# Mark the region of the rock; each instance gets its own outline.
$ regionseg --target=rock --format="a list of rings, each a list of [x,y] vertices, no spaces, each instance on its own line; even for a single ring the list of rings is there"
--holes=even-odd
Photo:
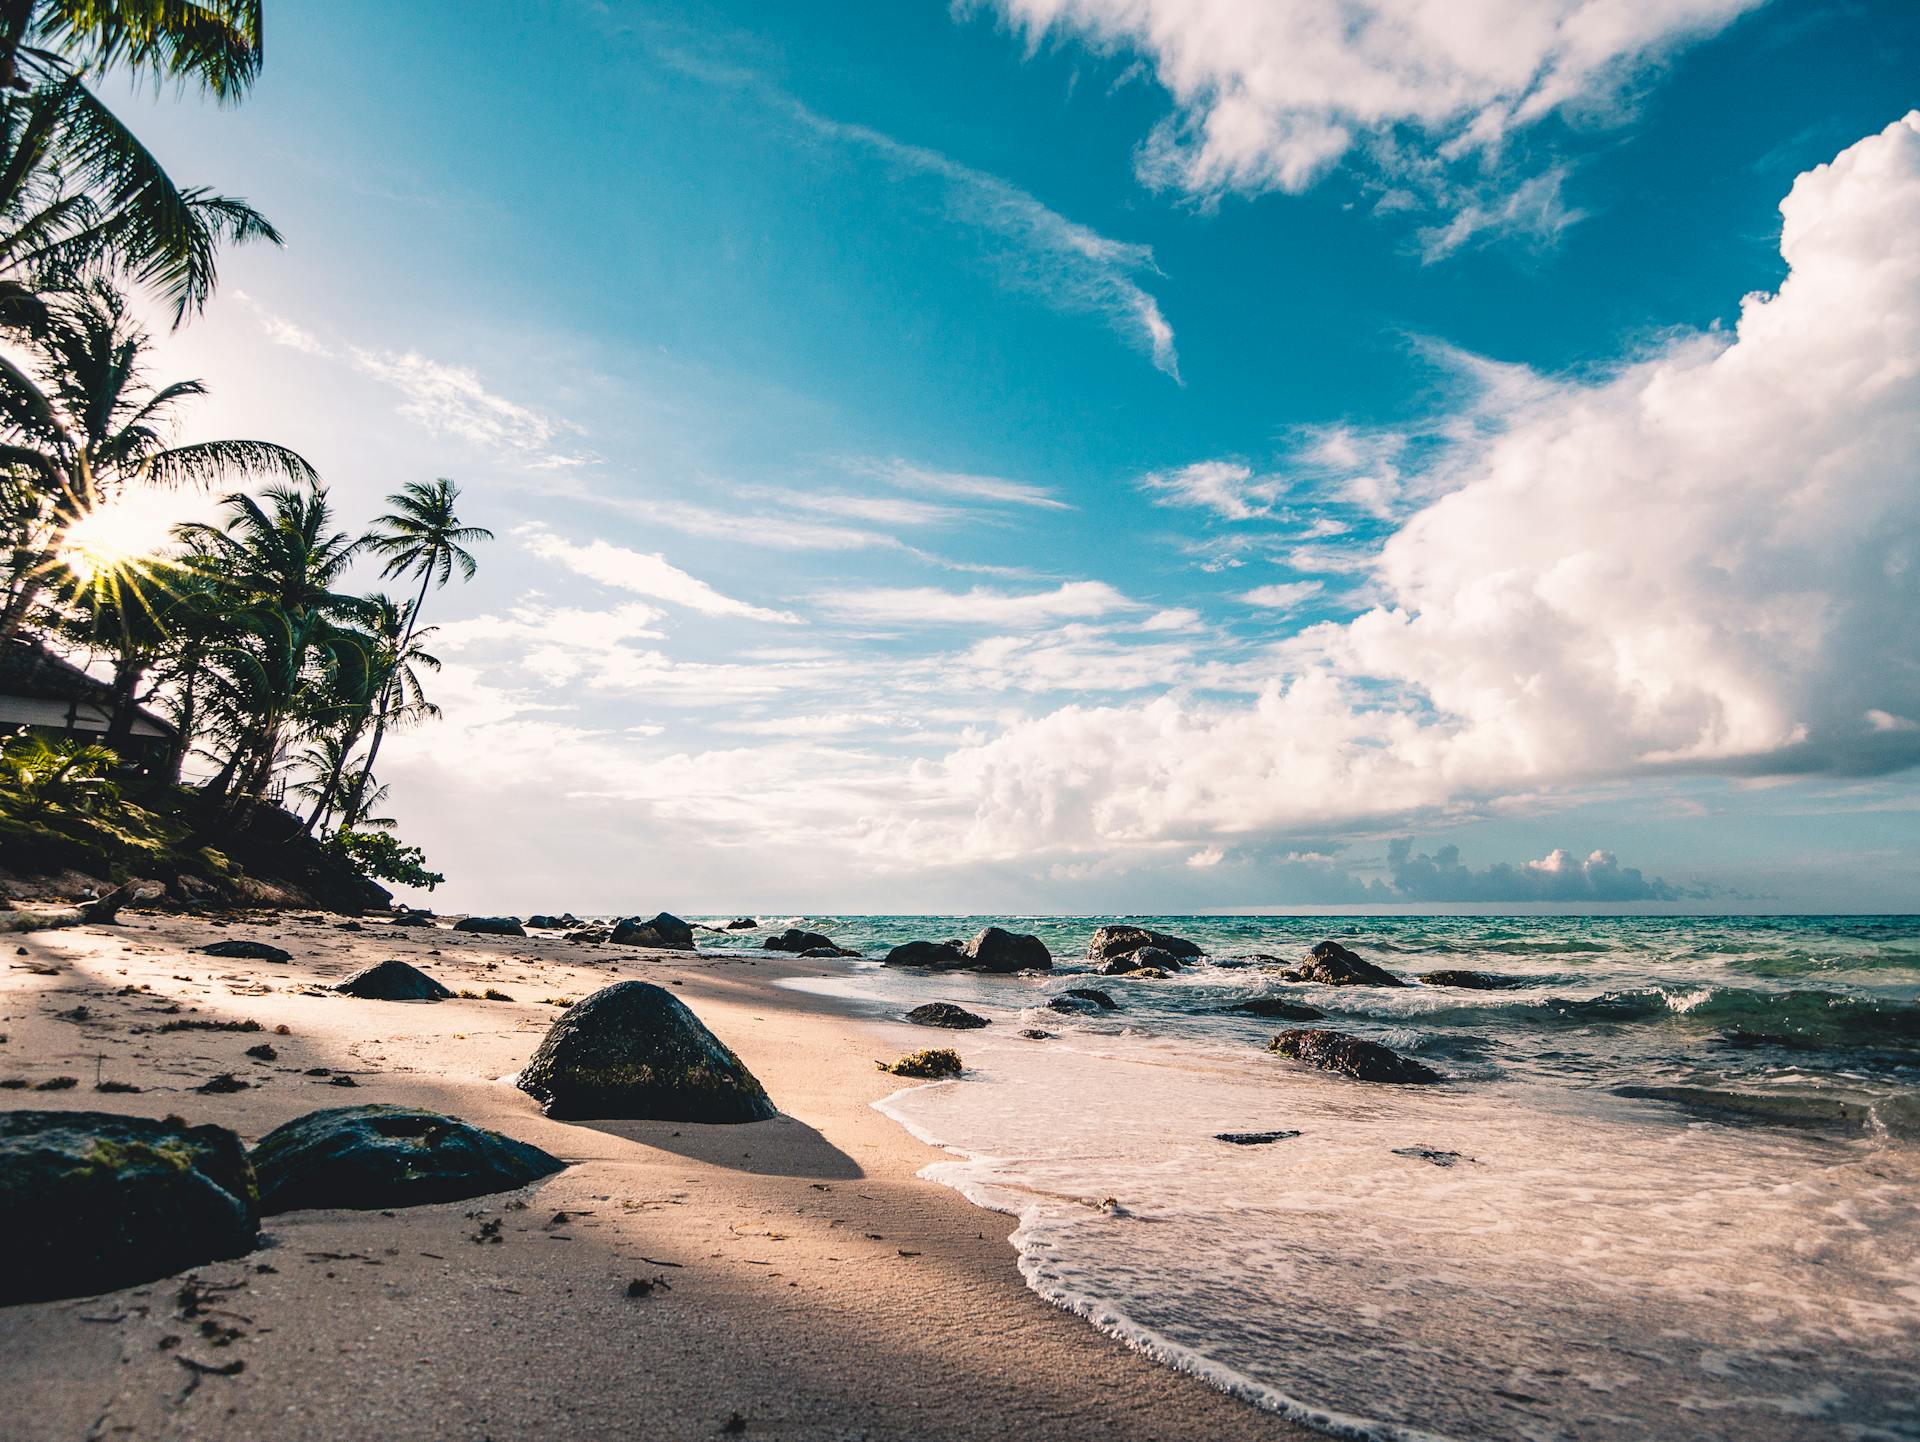
[[[1041,970],[1051,969],[1053,964],[1050,951],[1036,935],[1014,933],[995,926],[989,926],[980,931],[964,948],[965,968],[984,972],[1005,973],[1028,969]]]
[[[439,1113],[412,1107],[377,1104],[320,1110],[271,1130],[250,1153],[263,1216],[310,1208],[380,1209],[459,1200],[518,1187],[563,1169],[564,1163],[535,1147]]]
[[[765,950],[799,953],[818,948],[835,946],[832,939],[819,933],[811,932],[796,928],[788,928],[778,934],[770,937],[762,944]]]
[[[1108,993],[1096,989],[1084,988],[1072,988],[1053,998],[1047,1004],[1054,1011],[1071,1014],[1094,1014],[1117,1009],[1117,1004]]]
[[[663,912],[646,921],[635,918],[623,919],[613,928],[609,939],[612,943],[661,949],[696,950],[691,927],[678,917]]]
[[[1441,970],[1419,975],[1419,981],[1427,985],[1462,989],[1483,990],[1502,989],[1527,985],[1530,979],[1468,970]]]
[[[1423,1160],[1440,1167],[1452,1167],[1463,1158],[1461,1153],[1422,1146],[1411,1146],[1392,1149],[1393,1154]]]
[[[961,968],[965,963],[964,946],[946,942],[911,941],[890,949],[882,964],[893,967],[916,967],[940,970]]]
[[[516,1081],[520,1089],[540,1100],[547,1115],[558,1118],[646,1118],[695,1122],[736,1123],[771,1119],[777,1112],[759,1081],[669,990],[645,982],[627,981],[610,986],[573,1005],[555,1022]]]
[[[1284,974],[1289,980],[1327,985],[1355,985],[1402,986],[1406,984],[1401,978],[1366,961],[1339,943],[1328,939],[1315,945],[1302,965]]]
[[[284,963],[293,959],[289,951],[264,942],[241,940],[227,940],[209,944],[198,949],[203,953],[217,957]]]
[[[0,1113],[0,1236],[6,1237],[6,1264],[0,1267],[0,1304],[84,1296],[153,1280],[203,1263],[245,1255],[255,1247],[258,1234],[254,1177],[237,1135],[223,1128],[88,1111],[17,1111]]]
[[[876,1061],[876,1066],[881,1070],[897,1076],[935,1080],[959,1076],[964,1069],[961,1057],[951,1049],[940,1048],[925,1050],[905,1056],[891,1064]]]
[[[1249,1146],[1269,1144],[1301,1135],[1301,1131],[1285,1129],[1261,1132],[1234,1132],[1215,1134],[1214,1139],[1240,1146]]]
[[[915,1024],[953,1029],[978,1029],[990,1024],[989,1020],[951,1003],[936,1002],[917,1006],[907,1013],[907,1020]]]
[[[579,927],[580,921],[569,912],[561,915],[535,914],[527,917],[526,926],[546,930],[565,930]]]
[[[1292,1029],[1273,1037],[1268,1049],[1322,1070],[1341,1073],[1362,1081],[1405,1084],[1426,1084],[1441,1081],[1439,1074],[1419,1062],[1401,1056],[1383,1046],[1342,1032],[1326,1029]]]
[[[1225,1012],[1246,1014],[1265,1018],[1301,1021],[1323,1020],[1325,1014],[1317,1008],[1275,997],[1255,997],[1227,1006]]]
[[[390,925],[406,927],[431,927],[435,924],[432,912],[420,911],[404,911],[392,917]]]
[[[1162,976],[1182,968],[1182,961],[1170,953],[1154,946],[1144,946],[1136,950],[1118,955],[1101,966],[1102,975],[1122,975],[1151,970]]]
[[[584,928],[567,933],[564,939],[571,943],[604,943],[610,940],[611,930],[604,928]]]
[[[361,970],[334,987],[337,992],[360,998],[394,1001],[436,1001],[450,998],[453,994],[449,989],[412,965],[397,959],[387,959]]]
[[[754,918],[740,917],[727,922],[722,929],[728,931],[751,930],[758,928],[758,923]]]
[[[458,932],[468,932],[486,935],[524,937],[526,933],[520,922],[515,917],[504,917],[468,916],[454,923],[452,929]]]
[[[834,945],[829,945],[824,947],[812,947],[798,954],[802,957],[815,959],[856,958],[861,956],[860,952]]]
[[[1166,979],[1170,974],[1167,970],[1152,966],[1136,967],[1129,967],[1124,959],[1119,962],[1109,964],[1109,968],[1103,970],[1103,974],[1129,979],[1152,980]]]
[[[1089,942],[1088,957],[1089,962],[1103,963],[1128,955],[1146,947],[1152,947],[1165,954],[1172,964],[1163,961],[1155,963],[1169,970],[1178,969],[1182,960],[1200,957],[1203,953],[1202,948],[1187,939],[1135,926],[1115,925],[1098,928]]]
[[[1016,1033],[1020,1038],[1038,1040],[1052,1039],[1055,1034],[1038,1028],[1025,1028]]]

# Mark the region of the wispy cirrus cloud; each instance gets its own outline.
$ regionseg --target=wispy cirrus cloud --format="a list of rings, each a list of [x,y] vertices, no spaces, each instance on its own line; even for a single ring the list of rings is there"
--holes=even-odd
[[[667,562],[662,555],[642,553],[597,539],[584,544],[567,541],[537,524],[519,527],[516,535],[531,553],[604,585],[643,595],[707,615],[785,624],[802,624],[802,619],[793,613],[761,607],[729,597]]]
[[[913,464],[899,458],[856,458],[844,458],[840,465],[851,473],[874,478],[907,490],[932,492],[998,503],[1060,510],[1073,509],[1047,488],[1001,477],[938,469]]]
[[[976,587],[960,593],[929,587],[876,587],[830,591],[815,598],[823,611],[840,619],[890,626],[927,625],[1022,627],[1050,624],[1065,619],[1086,619],[1138,608],[1138,604],[1104,581],[1065,582],[1052,590],[1020,593]]]

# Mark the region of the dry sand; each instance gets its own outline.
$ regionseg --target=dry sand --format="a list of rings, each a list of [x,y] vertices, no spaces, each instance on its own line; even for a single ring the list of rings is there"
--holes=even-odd
[[[72,1090],[0,1092],[0,1106],[96,1109],[224,1124],[250,1143],[277,1124],[320,1107],[383,1101],[430,1106],[539,1145],[572,1165],[523,1191],[393,1212],[308,1211],[267,1218],[262,1251],[195,1269],[200,1302],[179,1277],[94,1298],[0,1309],[0,1440],[33,1442],[104,1438],[335,1439],[828,1439],[1296,1439],[1310,1434],[1150,1361],[1034,1296],[1017,1275],[1007,1219],[915,1175],[938,1156],[868,1105],[897,1087],[872,1061],[931,1043],[926,1029],[850,1017],[829,1002],[771,984],[816,964],[472,936],[331,917],[217,921],[129,913],[123,925],[21,935],[0,985],[0,1078],[76,1077]],[[669,984],[764,1082],[783,1115],[734,1128],[653,1122],[556,1123],[501,1080],[527,1058],[565,1000],[632,977]],[[513,1000],[391,1003],[350,999],[320,989],[387,955],[411,960],[457,990],[499,989]],[[226,938],[270,940],[295,954],[289,964],[216,960],[195,948]],[[157,1030],[168,1021],[258,1020],[264,1031]],[[221,1072],[250,1083],[226,1095],[195,1090]],[[306,1073],[320,1067],[353,1076],[355,1090]],[[96,1092],[96,1078],[142,1087],[129,1095]],[[244,1055],[265,1040],[279,1053],[270,1063]],[[633,1279],[667,1284],[630,1298]]]

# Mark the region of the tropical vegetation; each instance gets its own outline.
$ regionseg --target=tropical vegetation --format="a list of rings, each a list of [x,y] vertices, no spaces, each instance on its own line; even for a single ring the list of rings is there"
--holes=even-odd
[[[429,888],[441,879],[376,811],[388,795],[373,770],[388,736],[440,714],[429,696],[434,628],[422,622],[432,592],[476,573],[475,547],[491,534],[461,520],[459,487],[446,478],[405,483],[364,530],[344,526],[322,477],[294,450],[260,439],[181,440],[182,423],[206,388],[199,380],[152,378],[153,340],[137,316],[157,305],[174,327],[189,323],[215,293],[219,252],[229,244],[281,240],[269,221],[241,200],[177,182],[93,90],[108,72],[237,102],[261,71],[263,0],[0,0],[0,646],[9,655],[52,653],[83,663],[108,687],[104,730],[81,735],[42,725],[0,738],[0,848],[38,826],[77,846],[109,834],[147,853],[222,858],[215,848],[271,808],[298,806],[288,824],[366,875]],[[138,555],[116,540],[111,519],[129,497],[187,489],[219,493],[219,518],[178,523],[169,544]],[[355,584],[372,573],[405,587],[399,598]]]

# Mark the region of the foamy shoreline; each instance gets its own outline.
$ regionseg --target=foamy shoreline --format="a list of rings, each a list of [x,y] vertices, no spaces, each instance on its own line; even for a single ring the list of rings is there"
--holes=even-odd
[[[231,1127],[250,1142],[281,1122],[322,1107],[381,1100],[434,1107],[546,1148],[570,1168],[525,1192],[383,1213],[297,1212],[268,1219],[263,1251],[193,1273],[218,1295],[212,1315],[238,1335],[216,1347],[173,1278],[99,1297],[0,1309],[0,1439],[137,1438],[693,1438],[743,1426],[746,1437],[1305,1437],[1300,1429],[1150,1361],[1043,1301],[1024,1285],[1007,1239],[1013,1222],[917,1175],[940,1156],[871,1107],[898,1086],[872,1060],[927,1043],[924,1030],[856,1014],[855,1005],[773,983],[836,968],[773,955],[694,955],[454,933],[282,916],[231,922],[133,913],[121,926],[24,935],[5,975],[0,1077],[78,1079],[71,1090],[8,1092],[5,1105],[180,1116]],[[564,1001],[629,977],[669,984],[765,1083],[783,1116],[738,1128],[646,1122],[554,1123],[502,1079],[523,1063]],[[321,990],[387,955],[413,961],[458,991],[498,990],[513,1000],[387,1004]],[[228,937],[271,941],[295,954],[288,964],[218,960],[195,949]],[[262,1034],[156,1028],[165,1020],[258,1021],[277,1058],[248,1058]],[[212,1096],[193,1089],[224,1072],[250,1085]],[[629,1299],[633,1278],[665,1278],[671,1288]],[[181,1361],[246,1365],[232,1376],[204,1375]],[[470,1241],[487,1221],[500,1221],[501,1246]],[[95,1076],[143,1090],[103,1096]]]

